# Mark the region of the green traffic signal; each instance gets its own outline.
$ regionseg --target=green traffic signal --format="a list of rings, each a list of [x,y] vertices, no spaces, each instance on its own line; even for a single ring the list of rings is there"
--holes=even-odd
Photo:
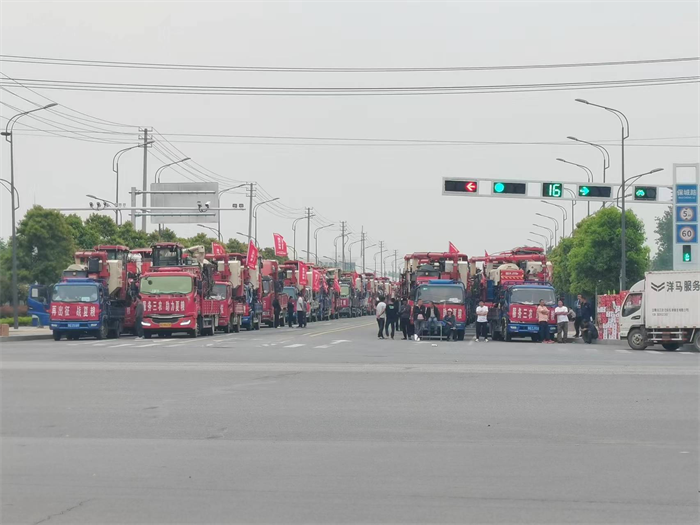
[[[635,186],[634,198],[636,200],[657,201],[657,187],[651,186]]]
[[[579,195],[582,196],[588,196],[590,193],[590,188],[586,186],[581,186],[579,189]]]
[[[494,184],[494,192],[497,193],[503,193],[505,189],[505,184],[501,183],[502,182],[498,182]]]
[[[588,185],[578,185],[578,193],[579,197],[595,199],[595,198],[608,199],[611,197],[611,191],[612,191],[610,186]]]
[[[527,186],[525,183],[503,182],[494,182],[492,188],[494,194],[517,194],[524,195],[526,194]]]
[[[561,198],[563,194],[563,183],[542,183],[542,196],[544,197]]]
[[[682,250],[682,261],[685,262],[692,262],[692,249],[690,245],[683,245]]]

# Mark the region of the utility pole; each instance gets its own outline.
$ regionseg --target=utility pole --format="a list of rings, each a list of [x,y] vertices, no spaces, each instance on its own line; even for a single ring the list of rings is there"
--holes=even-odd
[[[310,224],[312,207],[308,207],[307,209],[306,207],[307,215],[307,251],[306,249],[307,256],[307,260],[310,264],[311,263],[310,240],[311,236],[310,231]]]
[[[397,279],[398,277],[398,269],[397,265],[398,265],[397,259],[398,255],[398,250],[395,249],[394,252],[394,278]]]
[[[143,213],[142,220],[141,231],[145,233],[147,229],[147,219],[146,215],[147,207],[147,186],[148,182],[147,169],[147,155],[149,139],[148,136],[149,131],[148,128],[143,128],[143,167],[143,172],[142,189],[144,193],[142,195],[142,204],[143,208],[142,213]]]
[[[361,235],[362,259],[362,270],[364,274],[365,272],[365,248],[366,234],[365,234],[363,226],[362,227]]]
[[[383,257],[384,241],[379,241],[380,251],[380,261],[379,272],[379,276],[383,276]]]
[[[134,231],[136,228],[136,212],[135,212],[137,196],[137,189],[136,187],[132,187],[130,192],[130,196],[131,198],[130,203],[132,208],[131,215],[131,220]]]
[[[249,210],[248,208],[249,213],[248,236],[248,244],[250,245],[251,240],[252,236],[252,230],[253,208],[253,201],[255,190],[254,185],[256,184],[251,182],[248,189],[249,193],[248,198],[249,196]]]
[[[345,261],[345,246],[346,228],[347,222],[345,221],[341,221],[342,241],[342,270],[344,271],[346,270]]]

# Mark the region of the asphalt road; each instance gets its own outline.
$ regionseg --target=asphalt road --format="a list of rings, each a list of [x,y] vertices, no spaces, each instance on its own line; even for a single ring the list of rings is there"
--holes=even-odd
[[[283,328],[203,338],[62,342],[45,341],[4,343],[1,350],[2,412],[2,523],[352,523],[362,522],[519,523],[698,523],[698,474],[699,354],[687,350],[635,352],[624,346],[548,345],[529,343],[442,343],[377,340],[372,318],[310,324],[307,330]]]

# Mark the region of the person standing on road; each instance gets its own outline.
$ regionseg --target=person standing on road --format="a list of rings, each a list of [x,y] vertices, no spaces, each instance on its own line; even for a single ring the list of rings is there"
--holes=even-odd
[[[457,334],[454,329],[456,324],[456,320],[452,309],[448,309],[446,315],[443,320],[444,326],[443,331],[443,335],[446,336],[446,340],[449,341],[452,335],[454,341],[457,341]]]
[[[378,334],[378,338],[384,339],[384,332],[386,317],[386,310],[387,306],[385,302],[380,299],[376,307],[376,317],[379,329]]]
[[[422,300],[423,299],[419,299],[413,309],[414,338],[415,341],[420,341],[420,338],[426,318],[427,312]]]
[[[574,309],[576,316],[574,320],[575,334],[574,338],[578,338],[581,336],[582,314],[582,306],[586,303],[586,299],[582,294],[578,294]]]
[[[402,340],[408,340],[410,327],[411,308],[406,299],[403,299],[399,311],[400,322],[400,326],[403,336]]]
[[[428,322],[428,328],[430,336],[435,335],[439,331],[440,321],[440,313],[438,307],[433,303],[429,303],[426,309],[427,316]]]
[[[135,314],[135,326],[137,338],[144,339],[143,324],[144,304],[140,295],[136,295]]]
[[[476,321],[476,332],[475,341],[479,341],[482,335],[487,343],[488,341],[488,312],[489,310],[487,306],[485,306],[484,301],[479,301],[479,305],[476,309],[477,320]]]
[[[388,299],[386,302],[386,322],[385,329],[387,338],[389,335],[389,328],[391,328],[391,339],[395,339],[394,338],[398,316],[398,302],[395,298],[393,299]]]
[[[295,314],[295,302],[291,294],[288,298],[287,307],[287,315],[288,327],[293,327]]]
[[[549,332],[549,319],[550,313],[549,308],[545,305],[545,301],[542,299],[540,301],[536,311],[538,321],[540,342],[543,343],[550,343]]]
[[[273,324],[274,328],[278,328],[280,324],[281,305],[278,297],[275,295],[272,306],[273,306],[273,317],[274,315]]]
[[[555,313],[557,322],[557,339],[558,343],[566,343],[568,336],[569,315],[569,310],[564,304],[562,299],[558,300],[558,305],[555,309]]]
[[[298,328],[303,328],[305,325],[306,310],[306,306],[304,297],[301,292],[298,297],[296,306],[297,322]]]

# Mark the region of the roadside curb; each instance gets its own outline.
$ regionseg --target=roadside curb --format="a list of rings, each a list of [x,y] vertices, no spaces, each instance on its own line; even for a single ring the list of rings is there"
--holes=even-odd
[[[608,346],[617,345],[623,345],[627,342],[625,340],[603,339],[598,339],[594,342],[590,344],[595,345],[604,345]],[[573,339],[571,342],[575,344],[586,344],[583,339]]]
[[[5,343],[5,342],[20,341],[44,340],[48,339],[52,339],[53,335],[50,333],[48,334],[23,335],[0,337],[0,342]]]

